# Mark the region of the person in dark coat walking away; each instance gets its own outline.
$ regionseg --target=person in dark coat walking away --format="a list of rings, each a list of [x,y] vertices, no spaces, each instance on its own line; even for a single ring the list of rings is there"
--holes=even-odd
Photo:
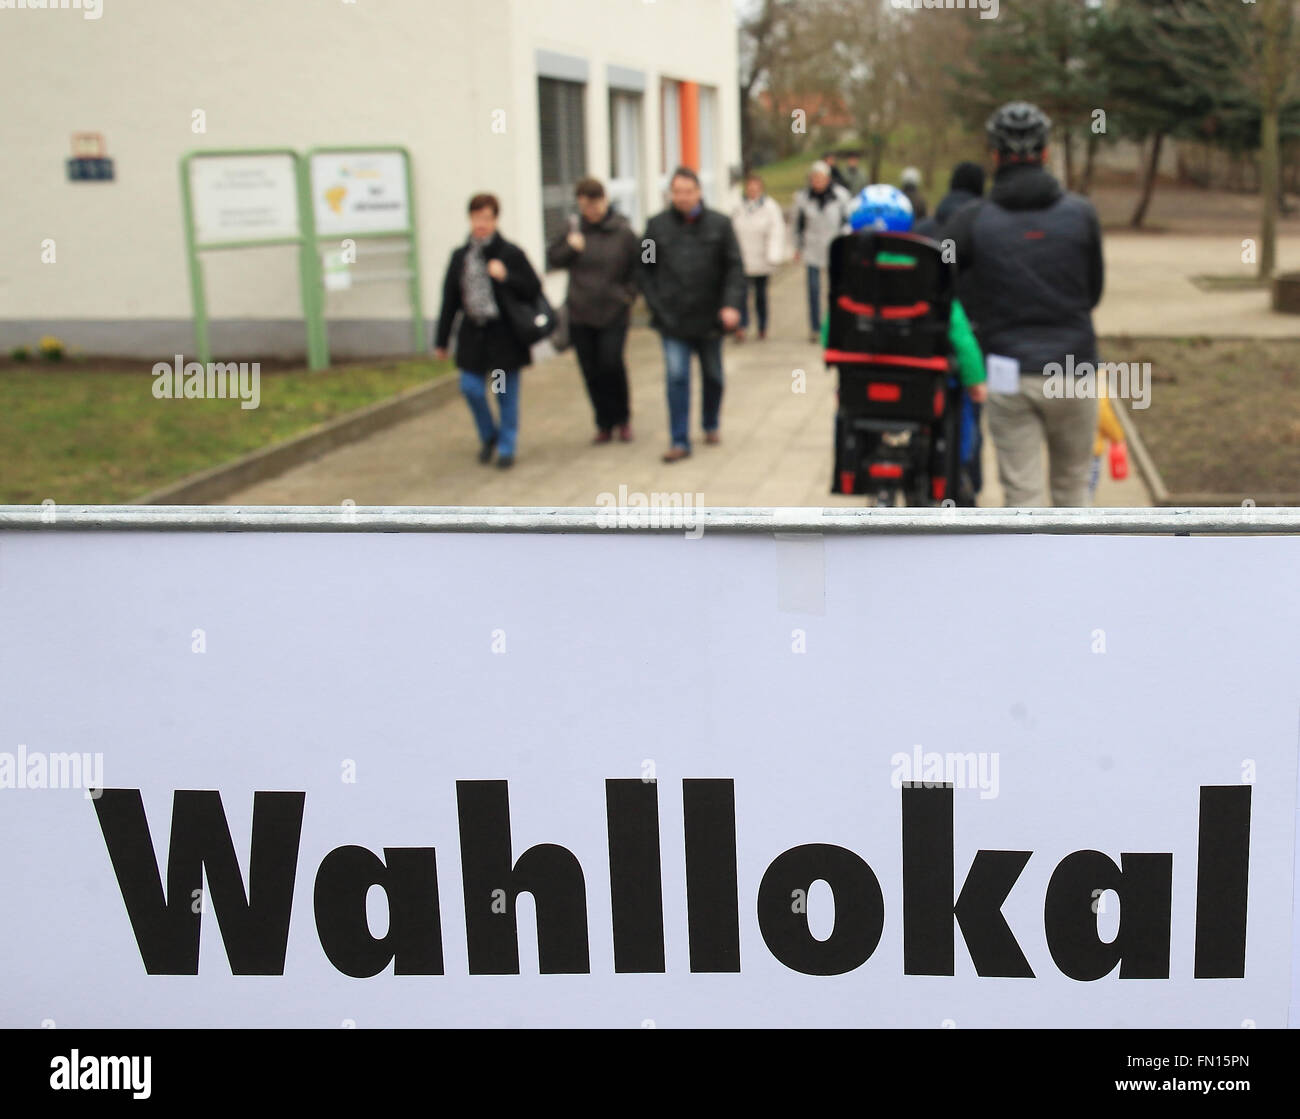
[[[676,462],[692,453],[689,432],[690,365],[692,352],[700,357],[702,387],[702,424],[707,444],[719,443],[719,415],[723,388],[722,333],[738,327],[746,289],[742,255],[731,221],[723,214],[703,206],[698,175],[687,167],[678,167],[670,182],[671,206],[650,219],[645,232],[646,245],[641,257],[640,284],[651,312],[653,326],[661,335],[665,359],[671,445],[662,460]]]
[[[1029,103],[1013,101],[991,115],[985,127],[998,164],[989,196],[961,208],[943,230],[953,240],[959,274],[958,288],[988,361],[989,383],[988,419],[1007,507],[1045,506],[1042,447],[1048,445],[1050,503],[1058,507],[1087,506],[1098,405],[1095,395],[1062,394],[1059,376],[1074,363],[1095,367],[1099,355],[1092,315],[1105,285],[1101,230],[1096,210],[1087,198],[1064,190],[1045,167],[1051,122],[1041,110]]]
[[[915,232],[921,235],[937,239],[941,236],[940,230],[961,208],[983,196],[985,181],[985,172],[980,164],[970,161],[963,161],[955,165],[951,174],[949,191],[939,203],[932,215],[916,225]]]
[[[520,341],[511,329],[502,306],[506,300],[532,301],[541,291],[541,282],[522,249],[504,239],[496,230],[500,204],[493,194],[476,194],[469,202],[470,237],[452,253],[444,279],[441,312],[435,336],[435,356],[445,359],[454,323],[459,319],[454,360],[460,372],[460,387],[474,419],[480,439],[479,462],[489,463],[495,449],[498,468],[509,468],[514,464],[518,432],[520,371],[530,363],[530,346]],[[500,420],[495,422],[487,398],[489,393],[498,397]]]
[[[547,267],[569,270],[567,302],[570,339],[575,350],[595,416],[596,429],[594,443],[609,443],[616,428],[620,441],[631,441],[628,379],[624,356],[630,308],[638,293],[637,276],[640,241],[625,218],[610,209],[602,184],[592,177],[579,180],[574,191],[580,220],[550,243],[547,253]]]
[[[983,197],[986,173],[980,164],[970,161],[962,161],[955,165],[951,174],[948,194],[940,201],[933,214],[916,224],[913,231],[918,234],[940,242],[945,236],[944,226],[965,206]],[[983,403],[972,401],[968,404],[972,426],[969,460],[964,465],[974,496],[982,491]],[[970,277],[968,273],[959,283],[958,292],[960,298],[968,303],[979,297],[970,291]]]

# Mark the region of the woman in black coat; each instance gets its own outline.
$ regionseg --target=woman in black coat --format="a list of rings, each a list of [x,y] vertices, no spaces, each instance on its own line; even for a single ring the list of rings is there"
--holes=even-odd
[[[510,328],[504,305],[506,300],[531,301],[541,292],[541,282],[522,250],[498,235],[499,202],[491,193],[471,197],[468,209],[471,232],[467,242],[452,253],[444,280],[442,306],[435,339],[435,355],[445,359],[453,325],[459,316],[455,360],[460,372],[460,386],[476,424],[481,443],[478,461],[487,464],[496,450],[498,468],[509,468],[514,462],[518,429],[520,369],[530,364],[530,346],[520,341]],[[487,398],[489,393],[499,399],[499,423],[494,419]]]

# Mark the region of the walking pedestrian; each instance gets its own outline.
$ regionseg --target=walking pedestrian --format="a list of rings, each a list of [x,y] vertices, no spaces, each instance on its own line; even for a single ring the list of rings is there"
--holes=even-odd
[[[601,182],[593,178],[584,178],[575,185],[575,196],[579,217],[572,228],[560,234],[547,249],[547,263],[550,268],[567,269],[569,276],[567,302],[570,340],[576,353],[595,418],[594,444],[610,443],[616,429],[621,442],[632,441],[628,380],[624,354],[631,305],[637,296],[637,273],[640,242],[625,218],[611,209]]]
[[[641,257],[640,284],[651,312],[653,327],[660,333],[664,352],[671,445],[662,457],[669,464],[691,455],[689,432],[690,368],[692,354],[699,357],[702,386],[702,424],[706,444],[719,443],[720,406],[723,392],[722,333],[737,327],[745,300],[744,266],[735,233],[728,217],[703,205],[698,175],[688,167],[677,167],[670,181],[670,207],[650,219],[645,232],[645,249]]]
[[[955,165],[950,176],[949,190],[930,216],[917,223],[913,230],[918,234],[936,240],[944,239],[946,225],[962,208],[983,196],[985,184],[985,172],[980,164],[970,161],[962,161]],[[982,488],[983,404],[967,397],[963,416],[970,438],[962,441],[969,451],[965,466],[973,494],[978,495]],[[960,280],[958,292],[969,301],[970,278],[968,274]]]
[[[902,172],[900,178],[900,187],[911,203],[915,220],[920,221],[926,218],[928,214],[928,206],[921,192],[921,173],[916,167],[907,167]]]
[[[865,172],[860,163],[860,155],[856,152],[850,152],[846,157],[846,164],[843,170],[843,184],[849,192],[851,197],[856,196],[866,184]]]
[[[467,241],[452,253],[444,278],[441,311],[435,337],[435,356],[445,359],[454,324],[458,323],[455,354],[462,389],[480,438],[479,463],[489,463],[495,450],[498,468],[506,469],[514,465],[517,446],[520,371],[530,363],[530,346],[519,340],[508,324],[502,305],[508,300],[531,301],[541,292],[541,282],[522,249],[503,238],[496,230],[500,209],[496,196],[482,192],[471,197],[468,207],[470,231]],[[494,419],[487,395],[498,397],[499,420]]]
[[[805,262],[809,317],[810,341],[815,342],[820,338],[822,277],[828,265],[830,242],[848,230],[851,197],[846,189],[832,181],[831,170],[824,161],[817,161],[811,166],[808,185],[795,194],[795,209],[796,259]]]
[[[1100,226],[1094,206],[1084,197],[1065,191],[1045,167],[1051,121],[1034,105],[1014,101],[996,111],[985,126],[998,164],[989,197],[961,208],[944,230],[954,241],[961,293],[989,365],[988,419],[1007,507],[1044,506],[1042,446],[1047,443],[1052,505],[1086,507],[1098,410],[1097,398],[1045,392],[1046,376],[1072,355],[1074,363],[1097,363],[1097,346],[1091,312],[1101,298],[1104,276]]]
[[[942,237],[942,228],[960,209],[983,196],[985,181],[984,168],[977,163],[963,160],[954,166],[950,179],[949,191],[936,207],[934,213],[916,225],[915,230],[918,234],[937,239]]]
[[[735,338],[743,343],[749,323],[749,294],[753,293],[759,340],[766,339],[768,319],[768,280],[775,267],[783,259],[786,233],[784,215],[776,201],[766,194],[762,178],[754,172],[746,177],[743,198],[733,210],[732,221],[743,258],[747,289]]]
[[[844,187],[847,191],[848,187],[847,180],[838,165],[838,153],[834,152],[826,152],[823,157],[823,161],[828,167],[832,182],[839,186]]]

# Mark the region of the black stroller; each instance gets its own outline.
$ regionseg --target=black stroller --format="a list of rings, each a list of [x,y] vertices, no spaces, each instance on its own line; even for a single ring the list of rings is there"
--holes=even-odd
[[[826,364],[838,368],[838,406],[835,422],[835,459],[831,493],[871,496],[877,505],[894,506],[900,497],[906,505],[975,504],[959,458],[962,392],[948,335],[956,267],[943,261],[939,244],[914,234],[864,231],[839,236],[830,246]]]

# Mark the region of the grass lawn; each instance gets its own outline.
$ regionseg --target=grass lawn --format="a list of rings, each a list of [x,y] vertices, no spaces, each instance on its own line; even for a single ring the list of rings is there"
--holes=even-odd
[[[820,157],[821,147],[756,169],[764,180],[767,192],[786,210],[792,205],[794,193],[806,184],[808,171],[812,163]],[[951,167],[958,159],[945,157],[937,161],[937,181],[922,183],[922,193],[932,210],[945,194]],[[903,168],[909,165],[904,150],[892,150],[887,152],[880,169],[881,181],[898,186]],[[869,162],[864,158],[861,163],[863,175],[869,170]]]
[[[792,204],[794,193],[806,184],[809,166],[819,157],[814,152],[792,156],[782,161],[756,169],[763,178],[766,192],[786,210]]]
[[[198,471],[303,432],[313,426],[451,372],[451,363],[427,358],[345,366],[315,373],[299,368],[269,369],[262,363],[259,407],[242,409],[239,400],[155,399],[150,363],[88,359],[60,363],[0,361],[0,504],[38,504],[48,497],[60,503],[122,503]]]
[[[1234,495],[1238,500],[1258,494],[1300,494],[1300,339],[1143,339],[1103,338],[1100,349],[1104,361],[1151,362],[1150,407],[1128,411],[1171,493],[1204,493]]]

